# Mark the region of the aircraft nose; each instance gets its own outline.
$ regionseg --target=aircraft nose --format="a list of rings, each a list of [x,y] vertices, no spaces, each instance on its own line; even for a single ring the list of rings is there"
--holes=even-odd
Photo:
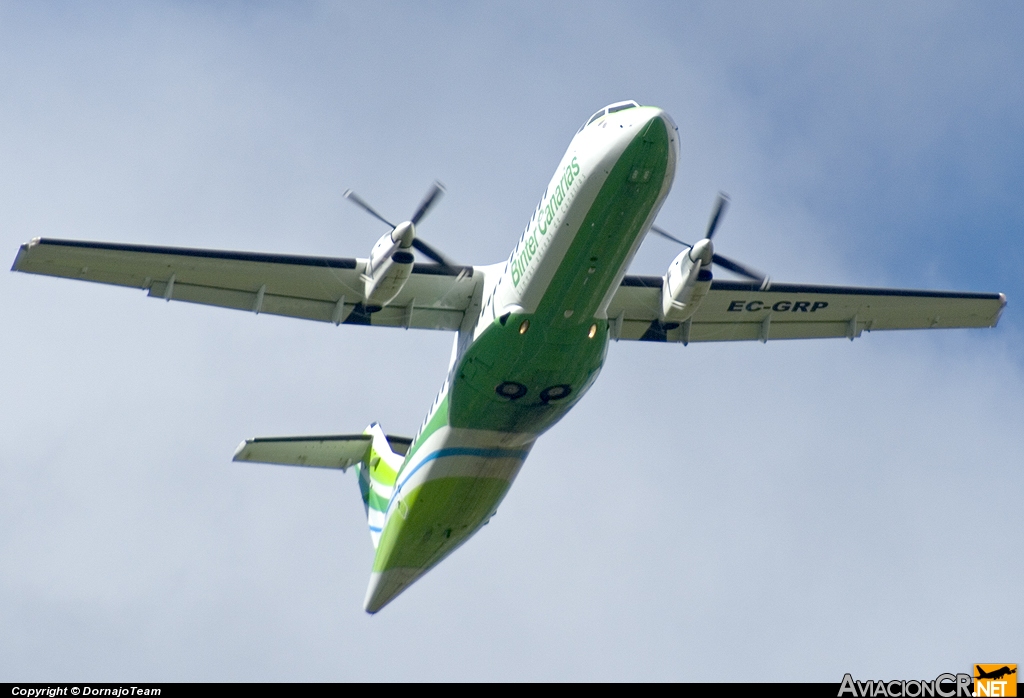
[[[664,128],[670,135],[670,140],[674,140],[673,136],[676,130],[675,124],[665,111],[657,107],[638,107],[633,109],[625,110],[614,115],[610,115],[606,126],[611,132],[612,137],[625,143],[631,142],[638,135],[650,133],[652,129]]]
[[[659,108],[653,107],[640,107],[644,112],[643,124],[638,129],[644,131],[654,128],[663,127],[666,131],[673,132],[676,130],[675,124],[665,111]]]

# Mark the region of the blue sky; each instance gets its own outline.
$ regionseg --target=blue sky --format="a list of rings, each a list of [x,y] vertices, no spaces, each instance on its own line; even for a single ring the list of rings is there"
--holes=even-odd
[[[862,340],[676,347],[614,344],[601,379],[583,402],[540,442],[492,524],[375,618],[360,610],[372,552],[352,477],[229,462],[236,443],[253,435],[356,432],[377,419],[392,433],[414,433],[442,378],[452,340],[448,335],[331,326],[154,301],[137,292],[13,274],[0,275],[0,471],[0,676],[8,680],[739,679],[927,678],[981,661],[1019,661],[1024,610],[1019,593],[1024,384],[1018,299],[1023,297],[1024,11],[1013,3],[798,4],[650,3],[557,5],[240,3],[0,4],[0,250],[42,236],[364,257],[382,230],[340,195],[351,186],[390,217],[408,216],[435,177],[449,190],[420,233],[460,262],[486,264],[506,258],[575,129],[603,104],[628,98],[666,108],[680,126],[681,168],[658,223],[685,238],[700,235],[719,189],[733,196],[716,248],[781,280],[1005,292],[1010,302],[997,330],[865,335]],[[642,247],[634,271],[661,274],[677,250],[655,238]]]

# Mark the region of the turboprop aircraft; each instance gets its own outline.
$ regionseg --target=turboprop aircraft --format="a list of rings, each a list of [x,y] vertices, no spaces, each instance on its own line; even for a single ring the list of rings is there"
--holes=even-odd
[[[458,265],[417,236],[417,227],[444,190],[436,183],[410,219],[395,225],[350,190],[345,196],[389,227],[365,259],[313,257],[37,238],[21,247],[12,270],[140,288],[153,297],[333,323],[455,331],[448,373],[417,434],[411,439],[388,434],[375,422],[361,434],[250,439],[238,446],[234,460],[356,470],[375,554],[364,606],[367,612],[377,612],[479,530],[493,516],[539,436],[554,425],[579,401],[597,378],[612,339],[679,343],[861,336],[862,331],[995,326],[1006,302],[1003,294],[861,288],[774,283],[758,271],[715,253],[712,240],[727,201],[720,197],[704,238],[680,251],[662,277],[626,275],[630,263],[648,231],[675,239],[653,223],[673,183],[678,157],[678,130],[664,110],[630,101],[609,105],[593,115],[575,135],[509,258],[486,267]],[[744,281],[712,280],[713,264],[741,275]],[[413,249],[433,262],[415,263]]]

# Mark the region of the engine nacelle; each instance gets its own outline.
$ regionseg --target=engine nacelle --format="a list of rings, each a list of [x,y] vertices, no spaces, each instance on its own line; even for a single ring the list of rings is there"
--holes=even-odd
[[[710,239],[702,239],[689,249],[680,253],[670,265],[663,281],[661,311],[661,320],[680,322],[690,318],[710,288],[712,277],[710,268],[713,256],[713,248]]]
[[[414,257],[410,250],[415,234],[415,227],[410,221],[397,225],[394,230],[380,238],[375,244],[371,252],[363,278],[364,282],[364,297],[366,305],[379,306],[386,305],[398,295],[411,275],[413,269]]]

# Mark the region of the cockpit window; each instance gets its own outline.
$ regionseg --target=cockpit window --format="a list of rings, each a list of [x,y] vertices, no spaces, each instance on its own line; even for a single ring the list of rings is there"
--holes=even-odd
[[[628,109],[635,108],[640,106],[637,102],[630,100],[628,101],[615,103],[596,112],[579,130],[581,131],[604,115],[614,113]]]
[[[607,106],[607,111],[609,114],[614,113],[628,109],[633,108],[639,107],[639,104],[634,101],[630,100],[631,101],[622,102]]]

